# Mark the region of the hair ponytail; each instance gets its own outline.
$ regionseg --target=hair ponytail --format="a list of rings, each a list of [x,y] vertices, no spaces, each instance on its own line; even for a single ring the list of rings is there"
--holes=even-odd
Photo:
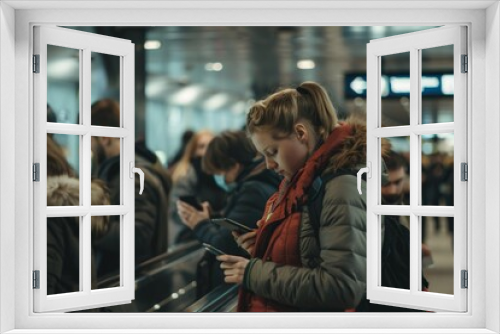
[[[283,89],[271,95],[264,100],[259,101],[254,104],[247,115],[247,130],[251,134],[257,131],[270,131],[274,137],[277,137],[293,133],[295,124],[302,119],[309,121],[318,137],[325,140],[337,124],[338,121],[334,107],[324,88],[318,84],[313,82],[304,82],[295,89],[291,88]]]

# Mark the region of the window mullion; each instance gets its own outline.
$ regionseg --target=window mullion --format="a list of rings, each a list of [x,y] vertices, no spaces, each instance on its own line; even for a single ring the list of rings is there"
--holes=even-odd
[[[91,136],[90,132],[91,118],[91,50],[88,48],[84,48],[81,53],[82,57],[80,72],[82,80],[80,82],[80,92],[81,96],[80,103],[80,113],[83,126],[86,128],[86,132],[82,137],[82,149],[80,152],[80,160],[82,163],[80,177],[80,186],[83,190],[83,206],[88,210],[82,221],[83,225],[83,231],[80,235],[81,240],[80,245],[82,258],[80,262],[81,267],[80,272],[81,283],[83,281],[83,291],[87,293],[91,291],[91,234],[91,217],[90,213],[91,203]]]
[[[410,291],[413,293],[419,291],[419,274],[421,271],[421,262],[420,258],[421,240],[419,233],[420,230],[419,225],[420,218],[414,214],[414,210],[418,204],[420,186],[419,179],[420,162],[419,155],[419,136],[414,132],[419,123],[421,103],[420,74],[421,63],[420,60],[420,51],[414,47],[410,51],[410,126],[411,130],[410,137],[410,163],[411,167],[410,182],[410,206],[411,210],[410,219]]]

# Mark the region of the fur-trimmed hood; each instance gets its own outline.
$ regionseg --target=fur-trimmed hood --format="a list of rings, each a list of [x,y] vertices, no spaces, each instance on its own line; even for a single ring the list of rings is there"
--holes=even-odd
[[[77,178],[64,175],[58,176],[51,176],[47,178],[47,206],[80,206],[80,183]],[[92,180],[91,187],[91,205],[108,205],[110,204],[108,192],[103,182],[99,180]],[[105,216],[92,216],[91,223],[93,236],[98,237],[102,236],[107,231],[108,227],[109,217]]]
[[[351,127],[352,130],[350,135],[346,137],[342,145],[340,152],[334,154],[330,159],[328,166],[325,171],[325,173],[334,173],[341,169],[347,169],[358,170],[361,168],[366,166],[366,154],[367,150],[366,135],[366,124],[360,120],[353,118],[351,118],[341,123]]]

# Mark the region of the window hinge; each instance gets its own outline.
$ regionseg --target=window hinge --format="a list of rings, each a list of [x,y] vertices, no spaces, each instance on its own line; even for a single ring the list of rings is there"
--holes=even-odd
[[[461,73],[468,73],[468,56],[466,55],[461,55]]]
[[[34,55],[33,56],[33,73],[40,73],[40,55],[36,54]]]
[[[38,163],[34,163],[33,166],[33,181],[38,182],[40,181],[40,164]]]
[[[468,164],[466,163],[461,163],[461,181],[468,181]]]
[[[33,289],[40,289],[40,271],[38,270],[34,270],[33,273]]]
[[[466,270],[461,270],[461,288],[463,289],[467,289],[468,287],[468,271]]]

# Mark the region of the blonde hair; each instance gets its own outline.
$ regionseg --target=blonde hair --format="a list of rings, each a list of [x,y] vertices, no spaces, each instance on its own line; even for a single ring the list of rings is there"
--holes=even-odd
[[[178,180],[186,175],[189,169],[191,164],[191,160],[194,156],[200,138],[206,135],[209,135],[213,137],[213,133],[208,130],[202,130],[193,135],[187,144],[182,156],[174,170],[172,177],[174,183],[178,181]]]
[[[270,131],[273,137],[277,138],[289,135],[293,133],[295,124],[301,120],[306,120],[310,122],[316,135],[324,141],[338,123],[338,120],[335,109],[325,89],[320,85],[314,82],[304,82],[295,89],[291,88],[283,89],[269,96],[265,99],[257,102],[252,106],[248,114],[246,123],[248,132],[250,135],[256,132],[263,131]]]
[[[47,179],[47,206],[80,206],[79,195],[79,181],[77,178],[66,175],[61,175],[57,176],[49,176]],[[91,205],[110,205],[109,193],[103,181],[94,178],[91,183]],[[107,232],[109,223],[109,216],[91,216],[91,232],[94,241],[101,237]]]

